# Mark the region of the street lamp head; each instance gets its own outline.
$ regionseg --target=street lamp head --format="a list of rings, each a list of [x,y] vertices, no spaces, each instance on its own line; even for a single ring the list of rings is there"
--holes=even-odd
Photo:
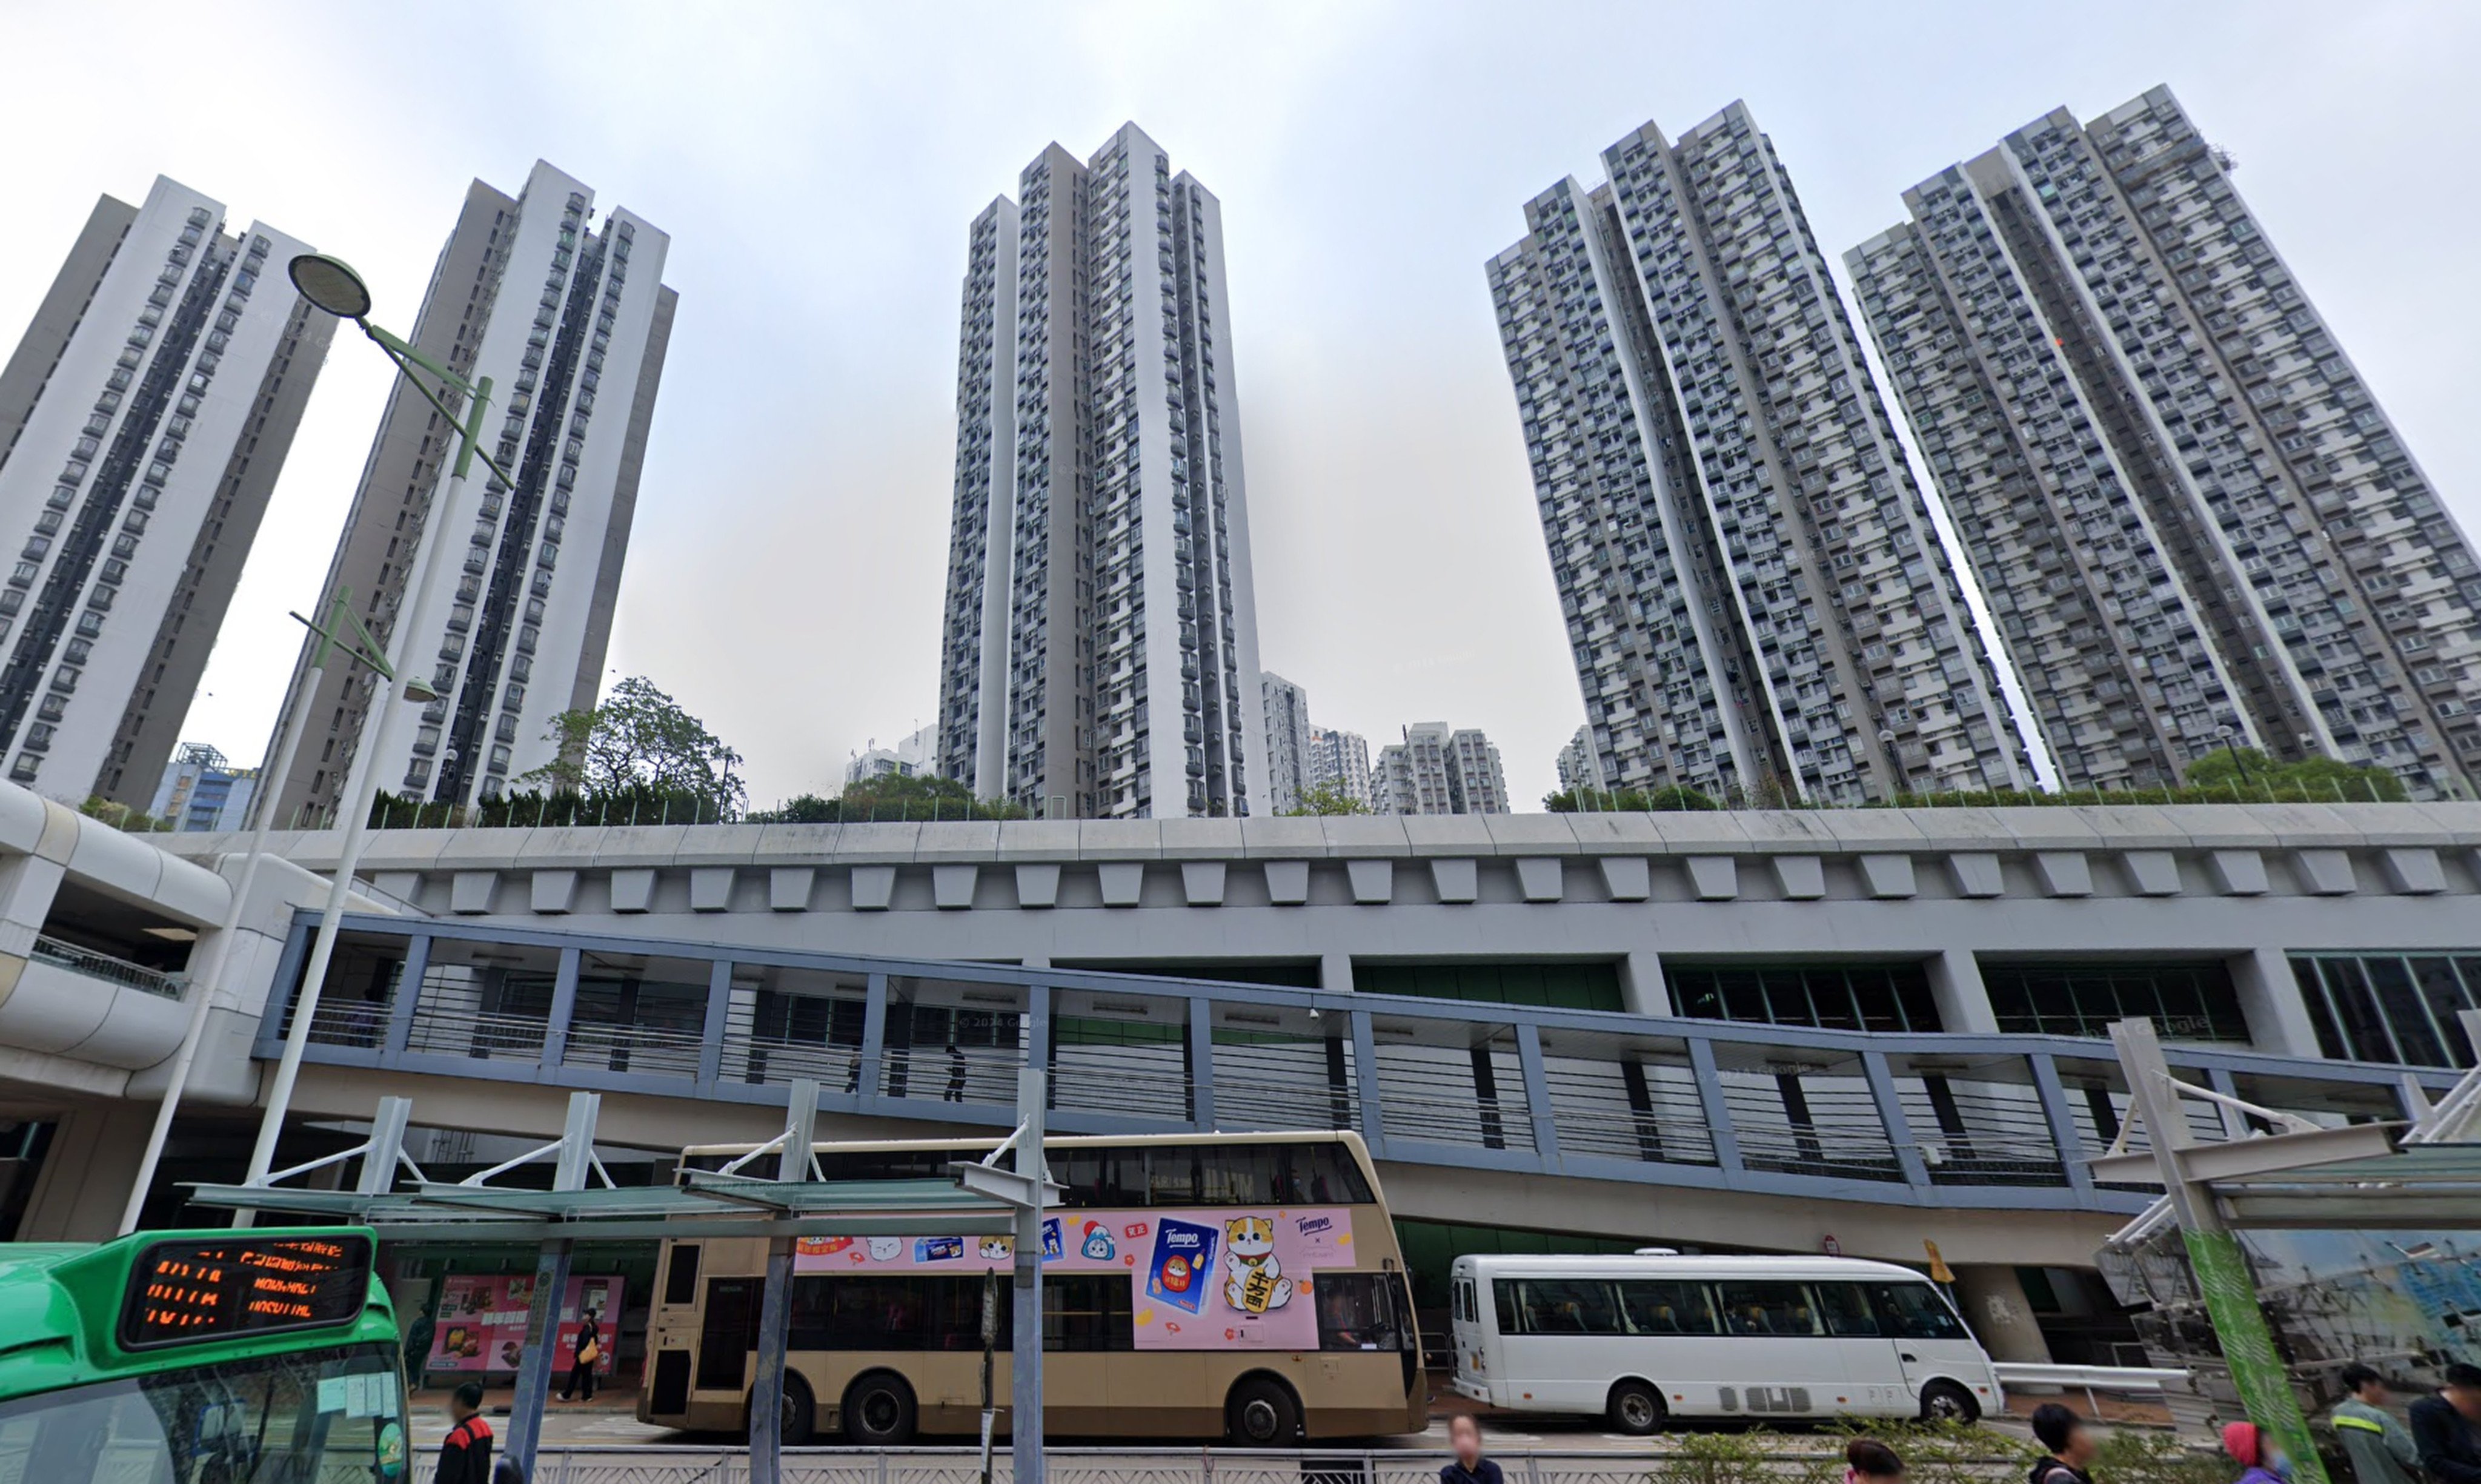
[[[419,704],[425,704],[441,699],[440,693],[429,684],[417,679],[408,679],[403,683],[400,693],[403,700]]]
[[[340,318],[358,321],[368,315],[373,303],[369,291],[355,271],[339,259],[322,254],[303,254],[291,259],[289,274],[298,291],[315,308]]]

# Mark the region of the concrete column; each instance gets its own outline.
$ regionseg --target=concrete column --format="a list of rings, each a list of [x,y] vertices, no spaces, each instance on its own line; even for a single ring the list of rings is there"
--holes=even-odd
[[[1619,964],[1619,980],[1624,1009],[1632,1014],[1666,1017],[1676,1014],[1658,955],[1651,951],[1633,951],[1624,955]]]
[[[155,1108],[145,1103],[84,1105],[70,1108],[60,1118],[15,1238],[19,1241],[103,1241],[116,1236],[124,1203],[151,1133]]]
[[[2286,955],[2279,949],[2261,948],[2233,957],[2228,965],[2255,1049],[2273,1054],[2314,1058],[2321,1055],[2312,1024]]]
[[[2052,1360],[2047,1341],[2039,1330],[2016,1270],[2011,1266],[1958,1266],[1955,1298],[1970,1327],[1994,1361],[2048,1365]]]
[[[1354,988],[1351,957],[1344,953],[1327,953],[1320,956],[1319,984],[1323,990],[1349,993]]]
[[[1998,1026],[1974,957],[1969,950],[1949,948],[1931,957],[1924,966],[1944,1031],[1996,1033]]]

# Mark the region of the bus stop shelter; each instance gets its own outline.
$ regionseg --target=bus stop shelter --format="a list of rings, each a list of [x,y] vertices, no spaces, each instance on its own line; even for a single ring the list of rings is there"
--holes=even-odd
[[[672,1186],[618,1187],[593,1151],[600,1094],[573,1092],[561,1138],[454,1184],[431,1181],[403,1149],[412,1100],[383,1097],[364,1143],[246,1185],[193,1185],[196,1202],[236,1210],[239,1226],[264,1209],[373,1227],[384,1238],[403,1241],[475,1240],[534,1243],[539,1251],[505,1451],[532,1474],[555,1359],[553,1351],[575,1242],[692,1237],[764,1237],[770,1242],[750,1410],[751,1484],[776,1484],[781,1477],[782,1403],[795,1242],[802,1237],[1014,1234],[1011,1445],[1015,1479],[1036,1484],[1042,1474],[1040,1220],[1058,1197],[1042,1159],[1045,1074],[1020,1073],[1020,1126],[986,1160],[953,1165],[947,1179],[852,1182],[823,1180],[813,1150],[819,1085],[808,1080],[792,1084],[784,1132],[718,1170],[682,1169]],[[354,1189],[315,1189],[278,1184],[357,1159],[362,1162]],[[554,1170],[547,1190],[492,1184],[521,1166],[549,1162]]]

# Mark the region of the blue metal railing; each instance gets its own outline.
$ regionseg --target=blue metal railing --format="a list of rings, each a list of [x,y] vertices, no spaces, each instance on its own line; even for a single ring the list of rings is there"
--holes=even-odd
[[[1087,1133],[1325,1127],[1358,1130],[1380,1159],[1920,1206],[2134,1211],[2150,1199],[2143,1190],[2096,1185],[2084,1164],[2119,1135],[2128,1101],[2107,1042],[2052,1036],[1860,1032],[1013,966],[867,957],[359,915],[346,921],[351,948],[397,967],[327,986],[305,1054],[312,1062],[760,1105],[782,1102],[791,1080],[818,1080],[825,1110],[996,1131],[1012,1122],[1014,1069],[1032,1058],[1052,1069],[1056,1131]],[[2452,1072],[2275,1056],[2225,1046],[2170,1046],[2175,1070],[2268,1106],[2334,1119],[2399,1116],[2405,1076],[2442,1092]],[[262,1057],[279,1054],[314,920],[298,917],[257,1042]]]

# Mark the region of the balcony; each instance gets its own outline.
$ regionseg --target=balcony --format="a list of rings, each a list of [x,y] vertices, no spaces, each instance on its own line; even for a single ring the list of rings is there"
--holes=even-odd
[[[181,975],[164,972],[45,935],[38,935],[29,957],[35,961],[53,964],[73,972],[176,1002],[181,998],[185,978]]]

